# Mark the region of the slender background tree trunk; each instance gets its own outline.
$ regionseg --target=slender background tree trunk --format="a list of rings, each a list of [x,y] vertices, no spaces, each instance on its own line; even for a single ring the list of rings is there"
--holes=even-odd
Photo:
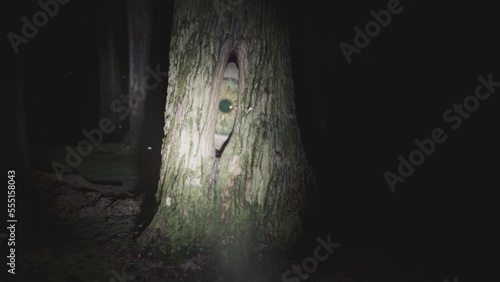
[[[151,48],[152,14],[152,0],[128,0],[127,5],[128,18],[129,66],[129,88],[128,99],[130,111],[129,119],[130,123],[129,131],[122,142],[136,146],[140,144],[143,125],[145,100],[147,93],[147,79],[148,74],[146,70],[150,59]]]
[[[116,126],[121,125],[121,120],[111,109],[111,105],[114,100],[119,99],[122,92],[121,83],[120,61],[118,51],[118,29],[117,27],[119,19],[117,13],[117,0],[106,0],[101,3],[101,10],[100,19],[101,23],[99,26],[100,30],[99,53],[99,84],[100,96],[100,120],[107,118],[111,119]]]
[[[12,59],[12,68],[2,74],[0,82],[6,108],[4,112],[6,119],[7,125],[5,137],[7,141],[5,160],[5,165],[4,172],[6,176],[10,175],[7,171],[13,171],[15,184],[14,194],[15,198],[9,198],[9,209],[13,209],[6,214],[7,219],[15,219],[16,233],[16,245],[18,251],[30,248],[34,242],[30,237],[36,229],[35,226],[39,221],[37,217],[39,193],[34,188],[31,174],[29,150],[26,126],[26,115],[24,85],[24,64],[21,54]],[[5,62],[8,67],[10,60]],[[6,233],[4,229],[1,233]]]

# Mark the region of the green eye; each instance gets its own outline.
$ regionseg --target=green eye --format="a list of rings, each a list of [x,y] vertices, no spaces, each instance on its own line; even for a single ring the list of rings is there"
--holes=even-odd
[[[220,101],[219,106],[220,111],[226,113],[230,112],[232,109],[232,105],[230,101],[226,99],[224,99]]]

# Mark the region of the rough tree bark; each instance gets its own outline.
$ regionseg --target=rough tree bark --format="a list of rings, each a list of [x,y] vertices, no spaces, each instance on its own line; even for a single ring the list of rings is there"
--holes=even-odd
[[[116,126],[121,125],[122,120],[118,118],[118,114],[111,110],[111,105],[114,100],[119,99],[122,92],[121,89],[121,77],[119,57],[117,50],[118,23],[117,6],[117,0],[106,0],[101,3],[101,9],[99,31],[100,35],[99,46],[99,79],[100,101],[100,120],[106,118],[111,119]]]
[[[148,75],[146,68],[149,62],[151,49],[152,13],[152,0],[128,0],[127,5],[128,20],[129,64],[129,91],[128,95],[129,109],[129,118],[130,126],[127,134],[122,141],[124,143],[137,146],[141,140],[142,131],[143,125],[145,101],[147,93],[148,87],[147,83]]]
[[[294,242],[300,234],[302,219],[310,204],[309,192],[314,191],[314,180],[303,150],[295,114],[288,27],[285,14],[281,10],[279,1],[236,1],[220,6],[213,4],[218,1],[180,0],[175,2],[170,58],[170,63],[160,179],[157,194],[158,209],[154,218],[138,240],[139,245],[176,256],[185,255],[202,247],[214,247],[229,258],[241,257],[245,253],[274,244],[285,247]],[[219,159],[215,155],[214,136],[220,105],[220,86],[227,64],[234,61],[238,66],[239,72],[237,104],[234,108],[236,119],[230,138]]]

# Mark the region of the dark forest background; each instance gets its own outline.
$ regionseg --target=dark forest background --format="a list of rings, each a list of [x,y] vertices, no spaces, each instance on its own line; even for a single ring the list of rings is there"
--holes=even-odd
[[[322,192],[318,205],[320,214],[310,219],[311,233],[331,233],[337,242],[363,247],[376,247],[410,259],[437,277],[464,277],[464,281],[476,281],[473,276],[486,277],[497,265],[498,189],[499,125],[500,87],[454,132],[441,116],[445,111],[474,93],[480,75],[500,82],[500,14],[492,1],[471,1],[439,3],[428,1],[400,1],[404,8],[360,53],[352,55],[352,62],[348,64],[338,44],[345,42],[352,45],[356,26],[363,28],[372,18],[370,10],[386,9],[388,1],[300,1],[284,5],[290,16],[292,59],[297,111],[304,147]],[[5,35],[9,32],[20,33],[21,17],[33,15],[39,8],[35,1],[8,1],[0,7],[2,22],[2,91],[16,90],[15,63],[22,66],[20,70],[25,97],[26,125],[30,153],[49,146],[73,145],[82,139],[81,130],[96,128],[99,119],[98,50],[99,22],[101,15],[100,2],[72,0],[27,43],[20,45],[20,53],[15,55]],[[430,138],[432,129],[443,128],[449,137],[405,182],[396,184],[396,191],[392,194],[382,174],[387,170],[397,173],[398,155],[407,157],[416,147],[412,140]],[[163,133],[163,115],[167,80],[147,98],[143,144],[153,148],[145,158],[144,168],[155,174]],[[168,70],[169,41],[173,9],[172,1],[154,0],[151,66],[160,65],[163,72]],[[127,37],[125,5],[117,5],[119,29],[116,36],[123,65],[124,85],[126,80]],[[2,145],[7,153],[16,141],[7,130],[2,134],[10,143]],[[20,201],[20,209],[31,209],[27,204],[30,192],[26,191]],[[125,132],[117,131],[108,141],[117,141]],[[12,156],[7,154],[3,164],[10,165]],[[10,108],[9,100],[3,100],[3,107]]]

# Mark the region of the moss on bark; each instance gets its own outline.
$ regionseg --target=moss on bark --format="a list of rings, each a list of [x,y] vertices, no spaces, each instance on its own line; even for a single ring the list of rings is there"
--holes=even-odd
[[[141,246],[153,245],[160,250],[180,258],[202,248],[217,251],[226,259],[242,261],[250,253],[275,243],[284,248],[295,242],[301,231],[302,212],[308,209],[309,195],[314,189],[314,180],[301,145],[299,128],[296,120],[291,75],[289,40],[285,16],[280,10],[264,1],[245,1],[231,10],[218,14],[212,1],[176,1],[171,46],[168,94],[165,116],[165,134],[162,151],[162,165],[157,196],[159,205],[157,214],[138,241]],[[240,71],[239,97],[235,125],[231,138],[220,159],[215,159],[213,140],[218,109],[220,82],[230,54],[236,54]]]

